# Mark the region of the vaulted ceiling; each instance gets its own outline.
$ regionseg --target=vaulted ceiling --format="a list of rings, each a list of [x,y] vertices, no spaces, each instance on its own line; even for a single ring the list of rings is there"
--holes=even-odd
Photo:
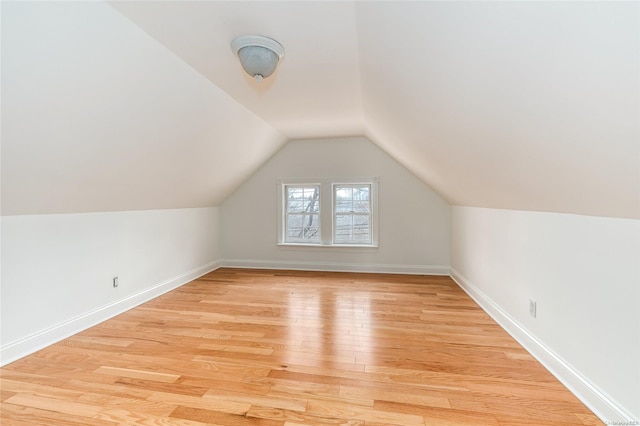
[[[2,2],[2,214],[29,214],[216,206],[289,139],[354,135],[365,135],[453,204],[632,218],[640,218],[640,3],[634,2],[323,2],[118,1],[106,3]],[[245,75],[229,46],[232,39],[241,34],[261,34],[277,39],[285,48],[287,55],[274,76],[258,84]]]

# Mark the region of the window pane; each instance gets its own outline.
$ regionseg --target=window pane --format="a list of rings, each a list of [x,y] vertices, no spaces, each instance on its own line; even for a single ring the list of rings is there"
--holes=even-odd
[[[287,239],[291,238],[296,237],[302,233],[303,215],[287,215]]]
[[[286,185],[286,194],[288,199],[294,199],[298,200],[314,198],[319,191],[319,186],[315,185],[307,186],[296,186]]]
[[[319,212],[319,186],[302,186],[298,187],[292,186],[286,186],[287,200],[287,211],[292,212]]]
[[[349,212],[349,213],[353,211],[353,202],[350,200],[336,200],[336,212]]]
[[[336,215],[336,225],[335,242],[341,244],[370,244],[371,240],[370,215]]]
[[[353,197],[353,191],[351,187],[336,186],[335,188],[336,194],[336,200],[351,200]]]
[[[286,242],[311,243],[320,243],[319,222],[319,215],[315,214],[289,214],[287,216],[286,227]]]
[[[335,243],[343,243],[347,242],[351,239],[353,226],[352,219],[352,215],[336,215],[335,230]]]
[[[296,213],[302,213],[304,210],[304,203],[303,201],[289,200],[288,203],[287,208],[287,212]]]
[[[369,200],[369,186],[359,186],[354,188],[353,195],[353,199],[356,200]]]
[[[292,200],[301,199],[303,194],[303,188],[300,188],[287,186],[286,189],[287,194],[287,198],[288,200]]]
[[[316,197],[318,192],[316,188],[314,187],[305,187],[303,190],[303,198],[308,200]]]
[[[357,200],[353,202],[353,211],[357,213],[369,213],[370,211],[370,204],[368,200],[366,201],[361,201]]]
[[[318,194],[316,192],[315,197],[311,197],[305,200],[304,203],[304,211],[309,213],[314,212],[318,212],[319,210],[319,201],[317,197]]]
[[[365,204],[370,202],[370,185],[360,186],[356,185],[351,187],[339,186],[334,187],[335,195],[335,199],[337,204],[348,201],[357,201],[361,202]]]
[[[318,219],[314,220],[315,225],[313,225],[307,226],[303,228],[304,232],[303,239],[312,242],[320,242],[319,229],[317,225],[317,220]]]
[[[370,217],[367,215],[355,215],[353,218],[353,240],[359,243],[366,243],[370,242]]]

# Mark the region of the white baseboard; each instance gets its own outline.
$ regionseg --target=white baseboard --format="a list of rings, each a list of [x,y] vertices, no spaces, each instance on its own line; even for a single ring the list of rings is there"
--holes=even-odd
[[[432,275],[442,275],[447,276],[451,273],[448,265],[413,265],[391,264],[356,264],[332,262],[287,261],[267,260],[222,259],[221,266],[226,267],[256,269],[293,270],[313,271],[344,272],[382,273],[395,274]]]
[[[17,360],[102,322],[187,283],[199,277],[220,267],[220,261],[214,261],[191,270],[139,292],[81,315],[72,318],[13,342],[0,346],[0,367]]]
[[[533,335],[465,277],[453,268],[451,268],[451,278],[471,297],[504,329],[528,351],[598,417],[607,424],[639,424],[636,418],[577,371],[571,365],[556,354]]]

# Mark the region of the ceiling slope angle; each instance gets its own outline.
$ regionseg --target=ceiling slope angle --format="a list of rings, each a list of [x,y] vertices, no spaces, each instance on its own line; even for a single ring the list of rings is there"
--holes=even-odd
[[[199,2],[160,1],[130,2],[126,1],[114,1],[108,3],[233,98],[291,139],[299,138],[356,135],[363,133],[363,128],[355,10],[354,2],[203,1]],[[244,72],[230,45],[235,38],[247,34],[265,36],[278,41],[286,52],[286,57],[272,76],[258,83]]]
[[[508,209],[558,212],[640,219],[640,2],[358,2],[356,6],[366,135],[453,204]]]
[[[108,5],[101,2],[7,2],[2,4],[2,215],[10,215],[161,209],[217,206],[287,141],[283,135],[225,93]]]
[[[453,204],[631,218],[640,218],[640,2],[191,2],[122,2],[107,3],[5,3],[2,7],[3,70],[2,188],[3,214],[95,211],[216,205],[284,143],[286,139],[364,134]],[[259,34],[278,40],[286,51],[286,58],[272,76],[258,84],[243,71],[229,43],[242,34]]]

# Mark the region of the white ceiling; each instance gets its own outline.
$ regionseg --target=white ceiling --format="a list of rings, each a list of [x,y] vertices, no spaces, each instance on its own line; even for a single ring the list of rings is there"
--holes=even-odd
[[[314,2],[120,1],[108,3],[2,3],[2,190],[3,214],[21,214],[190,207],[217,205],[288,139],[364,134],[453,204],[632,218],[640,218],[640,2]],[[229,45],[233,37],[249,33],[267,35],[283,44],[287,53],[276,74],[259,85],[243,73]]]
[[[287,140],[284,136],[176,57],[109,6],[100,2],[2,2],[2,215],[139,210],[214,206],[219,204]]]
[[[365,119],[370,134],[379,145],[454,204],[524,210],[537,210],[607,216],[640,217],[640,3],[602,2],[426,2],[406,3],[358,3],[357,10]]]
[[[212,82],[289,138],[300,138],[362,134],[363,128],[355,6],[353,2],[270,1],[248,2],[243,1],[139,2],[114,1],[110,4]],[[231,39],[244,34],[266,35],[279,41],[285,48],[285,57],[275,76],[258,84],[245,74],[230,48]]]

